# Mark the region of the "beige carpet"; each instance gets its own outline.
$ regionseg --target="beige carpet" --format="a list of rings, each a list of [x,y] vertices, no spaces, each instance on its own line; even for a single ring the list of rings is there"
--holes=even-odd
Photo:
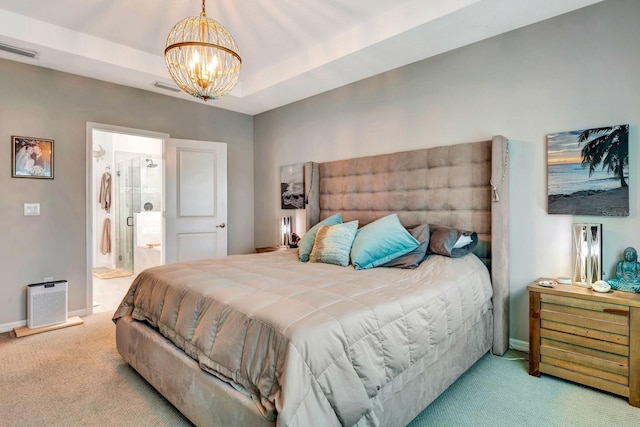
[[[100,279],[110,279],[131,276],[132,272],[121,269],[115,269],[97,268],[93,270],[93,276]]]
[[[111,311],[83,317],[84,324],[21,338],[13,338],[11,333],[0,334],[0,426],[191,426],[188,421],[121,359],[115,347],[115,326],[111,320]],[[624,398],[584,387],[546,375],[537,378],[527,375],[527,361],[497,357],[487,354],[415,419],[410,423],[410,427],[501,427],[505,426],[566,427],[639,426],[640,408],[631,407]],[[507,355],[523,357],[527,354],[509,351]]]
[[[12,332],[0,334],[0,426],[190,426],[189,421],[140,377],[135,371],[122,361],[115,347],[115,325],[110,321],[112,312],[104,312],[82,318],[85,324],[22,338],[14,338]]]

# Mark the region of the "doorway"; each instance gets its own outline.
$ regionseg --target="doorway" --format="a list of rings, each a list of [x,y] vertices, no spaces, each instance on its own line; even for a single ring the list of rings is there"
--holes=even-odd
[[[134,277],[143,269],[164,263],[163,245],[164,227],[162,216],[164,197],[164,176],[163,141],[168,135],[153,132],[89,123],[87,127],[87,141],[91,154],[87,168],[89,175],[87,194],[88,199],[87,216],[91,230],[87,238],[89,273],[88,271],[87,306],[89,312],[114,310],[120,302]]]
[[[86,313],[94,313],[94,267],[104,266],[111,269],[133,266],[132,275],[109,280],[109,286],[99,289],[116,290],[117,294],[109,296],[116,309],[133,278],[140,270],[135,266],[144,254],[159,252],[160,264],[197,259],[210,258],[227,255],[227,143],[207,141],[172,139],[166,134],[87,122],[87,183],[86,232],[87,264]],[[99,202],[102,176],[107,172],[116,176],[119,169],[122,178],[130,171],[129,183],[124,180],[118,191],[131,192],[135,197],[139,187],[140,198],[112,197],[108,212]],[[144,178],[154,174],[163,178],[159,197],[160,227],[153,216],[156,206],[144,189]],[[102,246],[104,230],[109,230],[110,247],[106,251]],[[139,237],[136,228],[141,219],[150,220],[143,223],[148,225]],[[122,204],[129,204],[128,208],[119,213],[119,218],[114,219],[114,214]],[[151,144],[142,148],[138,144],[142,140]],[[132,256],[132,261],[125,256],[127,249]],[[120,290],[114,283],[124,281]],[[140,179],[140,186],[135,185],[135,179]],[[120,244],[118,256],[113,255]],[[104,309],[100,304],[95,311]]]

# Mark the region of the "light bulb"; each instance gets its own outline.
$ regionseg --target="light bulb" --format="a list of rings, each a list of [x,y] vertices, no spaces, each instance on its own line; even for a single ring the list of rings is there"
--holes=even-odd
[[[198,66],[200,62],[200,58],[199,54],[197,50],[193,50],[193,54],[191,60],[189,64],[189,69],[193,71]]]

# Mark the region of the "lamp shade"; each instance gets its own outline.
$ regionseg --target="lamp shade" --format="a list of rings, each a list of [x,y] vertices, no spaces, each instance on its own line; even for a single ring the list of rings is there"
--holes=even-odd
[[[602,224],[581,224],[573,224],[573,249],[574,265],[572,283],[590,288],[592,284],[601,279],[602,275]]]
[[[174,26],[168,35],[164,54],[167,67],[172,78],[179,87],[186,92],[198,98],[206,100],[219,98],[229,93],[235,86],[240,76],[241,62],[237,46],[233,38],[225,28],[215,20],[206,17],[204,1],[203,0],[201,16],[185,18]]]
[[[280,219],[280,246],[286,246],[290,245],[291,241],[291,216],[285,216]]]

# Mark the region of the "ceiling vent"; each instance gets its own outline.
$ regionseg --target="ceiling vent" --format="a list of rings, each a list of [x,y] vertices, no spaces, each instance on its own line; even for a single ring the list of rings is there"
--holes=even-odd
[[[154,87],[158,88],[175,92],[179,92],[181,91],[178,87],[168,84],[161,82],[157,81],[153,83],[153,84]]]
[[[0,50],[19,55],[35,59],[37,59],[39,55],[39,52],[32,50],[22,48],[1,43],[0,44]]]

